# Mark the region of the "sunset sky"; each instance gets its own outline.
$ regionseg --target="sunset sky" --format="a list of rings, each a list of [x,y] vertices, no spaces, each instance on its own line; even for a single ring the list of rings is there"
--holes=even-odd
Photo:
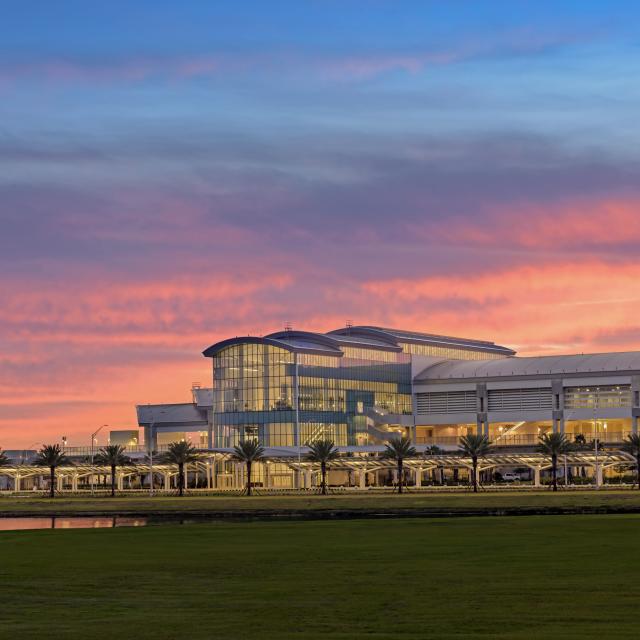
[[[135,403],[188,401],[191,382],[210,383],[210,363],[200,351],[221,338],[280,330],[287,321],[297,328],[326,331],[350,321],[494,340],[525,355],[640,349],[640,5],[635,1],[359,1],[154,2],[6,2],[0,20],[0,448],[21,448],[67,436],[71,444],[86,444],[96,426],[136,427]]]

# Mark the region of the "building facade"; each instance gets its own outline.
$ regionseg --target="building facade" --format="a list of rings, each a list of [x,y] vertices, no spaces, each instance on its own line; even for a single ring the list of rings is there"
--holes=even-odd
[[[640,412],[640,352],[519,358],[512,349],[490,342],[369,326],[349,326],[324,333],[288,330],[261,337],[238,337],[218,342],[203,352],[212,362],[212,387],[193,388],[193,403],[138,406],[139,425],[145,428],[145,441],[154,447],[187,436],[200,448],[228,450],[243,439],[256,439],[267,448],[294,452],[315,439],[332,439],[339,447],[362,448],[381,445],[397,435],[409,435],[418,447],[435,445],[448,451],[456,448],[460,437],[469,433],[486,433],[498,447],[533,447],[542,433],[558,430],[579,441],[621,442],[627,434],[637,431]]]
[[[266,447],[296,447],[318,439],[331,439],[339,446],[368,445],[371,441],[388,439],[389,435],[413,426],[412,395],[412,361],[415,354],[464,359],[495,358],[513,354],[510,350],[488,343],[397,331],[372,327],[347,327],[324,334],[289,330],[271,334],[262,338],[236,338],[215,344],[203,353],[213,360],[212,434],[214,447],[229,448],[244,439],[256,439]]]

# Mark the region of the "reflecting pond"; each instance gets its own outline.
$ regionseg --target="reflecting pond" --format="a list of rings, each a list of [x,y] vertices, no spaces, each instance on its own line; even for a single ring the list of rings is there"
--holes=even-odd
[[[62,516],[52,517],[18,517],[0,518],[0,531],[43,529],[61,529],[129,527],[145,526],[148,522],[148,518],[140,517],[106,516],[107,517],[76,517]]]

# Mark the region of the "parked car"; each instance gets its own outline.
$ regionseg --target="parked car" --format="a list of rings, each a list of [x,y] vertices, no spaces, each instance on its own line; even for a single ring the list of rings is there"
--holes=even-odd
[[[521,479],[519,475],[515,473],[511,472],[505,472],[502,476],[503,481],[509,482],[518,481]]]

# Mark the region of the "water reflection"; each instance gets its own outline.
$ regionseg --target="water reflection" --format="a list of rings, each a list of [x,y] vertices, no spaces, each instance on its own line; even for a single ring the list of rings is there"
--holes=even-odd
[[[0,531],[19,530],[48,529],[102,528],[106,528],[138,526],[145,526],[147,523],[147,518],[132,517],[24,517],[0,518]]]

